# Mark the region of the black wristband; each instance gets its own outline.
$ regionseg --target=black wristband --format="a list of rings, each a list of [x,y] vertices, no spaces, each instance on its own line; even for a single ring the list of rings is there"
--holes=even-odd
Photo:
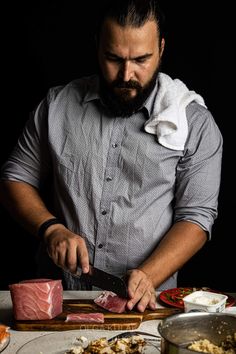
[[[53,219],[50,219],[46,221],[41,224],[38,230],[38,236],[39,238],[43,238],[45,232],[49,226],[56,224],[63,224],[60,219],[56,218],[51,218]]]

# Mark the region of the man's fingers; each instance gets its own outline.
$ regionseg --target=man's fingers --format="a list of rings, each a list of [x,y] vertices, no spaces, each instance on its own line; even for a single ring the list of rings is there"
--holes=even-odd
[[[84,240],[79,237],[78,237],[71,239],[67,246],[67,251],[65,260],[65,264],[68,270],[73,273],[76,273],[78,266],[81,268],[83,273],[85,273],[89,271],[89,258],[87,248],[85,243]]]
[[[138,270],[134,269],[134,270],[128,272],[127,276],[128,280],[128,292],[129,296],[131,299],[134,298],[136,292],[138,288],[143,275]]]
[[[130,310],[132,310],[135,305],[139,311],[142,312],[148,307],[153,310],[155,310],[157,307],[156,296],[154,289],[147,288],[145,291],[138,289],[136,292],[134,297],[127,302],[127,308]]]
[[[149,298],[146,293],[146,282],[141,279],[139,279],[139,281],[134,282],[133,285],[132,292],[133,290],[134,294],[130,301],[128,301],[127,306],[130,310],[139,302],[140,302],[139,305],[138,310],[142,312],[143,312],[147,305],[149,301]],[[142,299],[142,302],[139,300]]]
[[[129,295],[131,299],[128,301],[127,306],[129,310],[132,310],[134,306],[138,303],[143,296],[146,290],[145,283],[142,279],[142,278],[138,276],[136,278],[131,276],[130,279],[129,285],[130,283],[129,290]],[[141,305],[141,307],[142,309],[142,306],[146,306],[145,305]],[[144,299],[144,304],[145,304],[145,300]],[[132,297],[131,295],[132,293]]]
[[[151,281],[147,275],[142,271],[138,269],[134,269],[128,273],[128,288],[130,299],[127,303],[127,308],[131,311],[135,305],[139,311],[142,312],[148,307],[151,309],[156,309],[157,306],[155,290]]]
[[[153,310],[155,310],[157,307],[156,296],[155,292],[149,289],[145,292],[140,300],[137,305],[137,309],[141,312],[142,312],[148,307]]]
[[[157,296],[155,292],[154,293],[153,295],[152,295],[150,300],[148,306],[151,310],[153,310],[157,309]]]
[[[66,267],[65,261],[66,259],[66,249],[64,250],[59,252],[55,252],[55,257],[54,261],[59,267],[64,268]]]
[[[72,273],[76,273],[77,269],[77,253],[76,248],[74,248],[71,246],[69,246],[67,250],[66,255],[64,262],[65,267]]]
[[[47,244],[48,254],[59,267],[66,269],[75,274],[78,266],[82,268],[82,273],[87,273],[89,270],[89,258],[86,244],[83,238],[70,232],[71,231],[67,230],[63,232],[55,232],[47,238]]]
[[[82,273],[88,273],[89,271],[89,258],[87,248],[85,244],[77,248],[77,255],[81,269],[82,269]]]

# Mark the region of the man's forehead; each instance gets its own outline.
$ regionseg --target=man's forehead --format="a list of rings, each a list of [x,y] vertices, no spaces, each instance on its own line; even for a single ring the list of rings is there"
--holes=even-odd
[[[147,21],[144,25],[139,27],[135,27],[130,25],[122,26],[115,21],[111,19],[107,19],[104,23],[101,33],[100,41],[103,47],[107,50],[113,52],[113,51],[118,52],[124,48],[132,48],[132,50],[136,49],[137,53],[136,52],[135,56],[139,56],[144,54],[144,52],[148,52],[151,50],[145,50],[145,47],[152,47],[156,45],[158,36],[157,25],[155,21]]]

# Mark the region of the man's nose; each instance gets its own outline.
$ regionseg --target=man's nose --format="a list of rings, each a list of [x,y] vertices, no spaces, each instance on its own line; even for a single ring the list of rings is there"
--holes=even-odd
[[[123,80],[123,81],[127,82],[131,79],[133,78],[133,72],[132,63],[129,61],[127,60],[123,62],[121,67],[120,70],[119,74],[120,78],[124,79]]]

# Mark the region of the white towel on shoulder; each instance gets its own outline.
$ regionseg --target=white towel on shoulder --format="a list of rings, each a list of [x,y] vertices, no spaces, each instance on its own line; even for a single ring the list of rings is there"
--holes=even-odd
[[[188,133],[188,125],[186,115],[186,107],[190,102],[195,101],[206,108],[206,106],[202,97],[194,91],[189,90],[185,84],[180,79],[173,79],[165,73],[158,73],[158,91],[154,103],[153,114],[145,124],[144,128],[146,132],[157,135],[158,142],[162,145],[170,149],[177,150],[183,150]]]

